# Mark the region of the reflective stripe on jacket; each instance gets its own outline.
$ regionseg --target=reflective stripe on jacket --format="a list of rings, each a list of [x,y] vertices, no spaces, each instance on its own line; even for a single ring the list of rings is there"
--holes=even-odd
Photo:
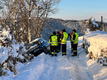
[[[52,35],[54,36],[51,36],[51,45],[54,46],[58,46],[58,39],[56,35]]]
[[[61,44],[66,44],[67,42],[68,34],[65,32],[63,32],[63,38],[61,42]]]

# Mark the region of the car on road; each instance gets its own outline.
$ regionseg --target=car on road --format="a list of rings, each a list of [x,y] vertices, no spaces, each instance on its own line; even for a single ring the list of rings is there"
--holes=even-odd
[[[27,54],[31,54],[32,55],[37,56],[43,52],[47,54],[48,52],[49,54],[50,47],[50,43],[42,38],[38,38],[34,40],[29,43],[27,47]]]

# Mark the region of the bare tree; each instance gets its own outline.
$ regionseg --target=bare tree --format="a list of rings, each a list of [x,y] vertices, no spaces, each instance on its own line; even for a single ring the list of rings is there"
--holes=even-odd
[[[40,37],[40,35],[46,23],[48,16],[52,14],[55,14],[58,9],[57,8],[57,4],[60,2],[57,0],[12,0],[14,1],[10,0],[1,0],[4,1],[5,10],[2,11],[4,12],[2,12],[5,17],[5,24],[9,25],[10,29],[11,29],[11,33],[20,41],[20,40],[24,40],[26,38],[25,42],[26,40],[27,42],[27,38],[30,43],[31,40],[31,37],[35,37],[33,38],[32,39],[39,37]],[[4,14],[5,12],[5,16]]]
[[[60,2],[59,1],[53,0],[49,0],[45,1],[41,0],[26,0],[27,3],[26,3],[28,6],[25,5],[25,3],[23,3],[24,6],[28,12],[28,31],[29,41],[31,41],[31,35],[35,37],[35,38],[40,37],[40,35],[45,24],[46,20],[46,19],[50,13],[54,13],[53,14],[57,11],[57,8],[53,7]],[[29,32],[34,32],[32,34]]]
[[[36,22],[35,27],[36,25],[35,29],[36,33],[34,34],[35,35],[35,37],[35,38],[39,37],[41,33],[47,19],[47,17],[50,16],[48,15],[52,13],[52,14],[56,13],[57,9],[58,8],[53,8],[54,4],[55,5],[59,3],[55,0],[51,0],[43,2],[42,0],[41,0],[40,4],[41,2],[42,4],[43,5],[41,9],[36,9],[34,12],[34,16],[36,16]],[[36,36],[35,34],[39,34],[37,35]],[[36,14],[35,15],[35,13],[36,13]]]

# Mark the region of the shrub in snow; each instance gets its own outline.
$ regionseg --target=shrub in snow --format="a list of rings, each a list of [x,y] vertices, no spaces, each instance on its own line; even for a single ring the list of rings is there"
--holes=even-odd
[[[20,63],[26,62],[26,58],[23,56],[26,52],[25,45],[24,47],[24,42],[20,43],[21,44],[17,43],[17,42],[14,38],[14,36],[12,40],[12,35],[11,35],[9,30],[1,29],[0,32],[0,63],[2,68],[3,66],[3,68],[11,71],[14,72],[15,75],[17,73],[17,69],[15,68],[18,66],[16,66],[18,62],[22,62]]]
[[[1,66],[1,63],[0,65],[0,76],[7,74],[5,73],[7,72],[4,72]]]
[[[98,25],[95,21],[95,18],[91,18],[91,22],[93,23],[93,27],[98,27]]]
[[[86,21],[87,26],[91,31],[95,31],[100,29],[100,26],[96,23],[95,18],[91,18]]]
[[[10,71],[3,69],[2,68],[3,73],[1,77],[0,76],[0,80],[13,80],[13,73]]]

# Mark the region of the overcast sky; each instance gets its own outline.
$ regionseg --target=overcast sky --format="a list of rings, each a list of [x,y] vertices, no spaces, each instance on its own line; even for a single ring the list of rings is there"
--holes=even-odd
[[[75,19],[79,20],[86,19],[92,17],[93,17],[97,20],[100,21],[101,20],[101,16],[105,17],[104,18],[104,21],[107,22],[106,18],[107,20],[107,0],[61,0],[61,1],[58,6],[59,10],[56,14],[51,16],[51,17],[55,18],[68,19]]]

